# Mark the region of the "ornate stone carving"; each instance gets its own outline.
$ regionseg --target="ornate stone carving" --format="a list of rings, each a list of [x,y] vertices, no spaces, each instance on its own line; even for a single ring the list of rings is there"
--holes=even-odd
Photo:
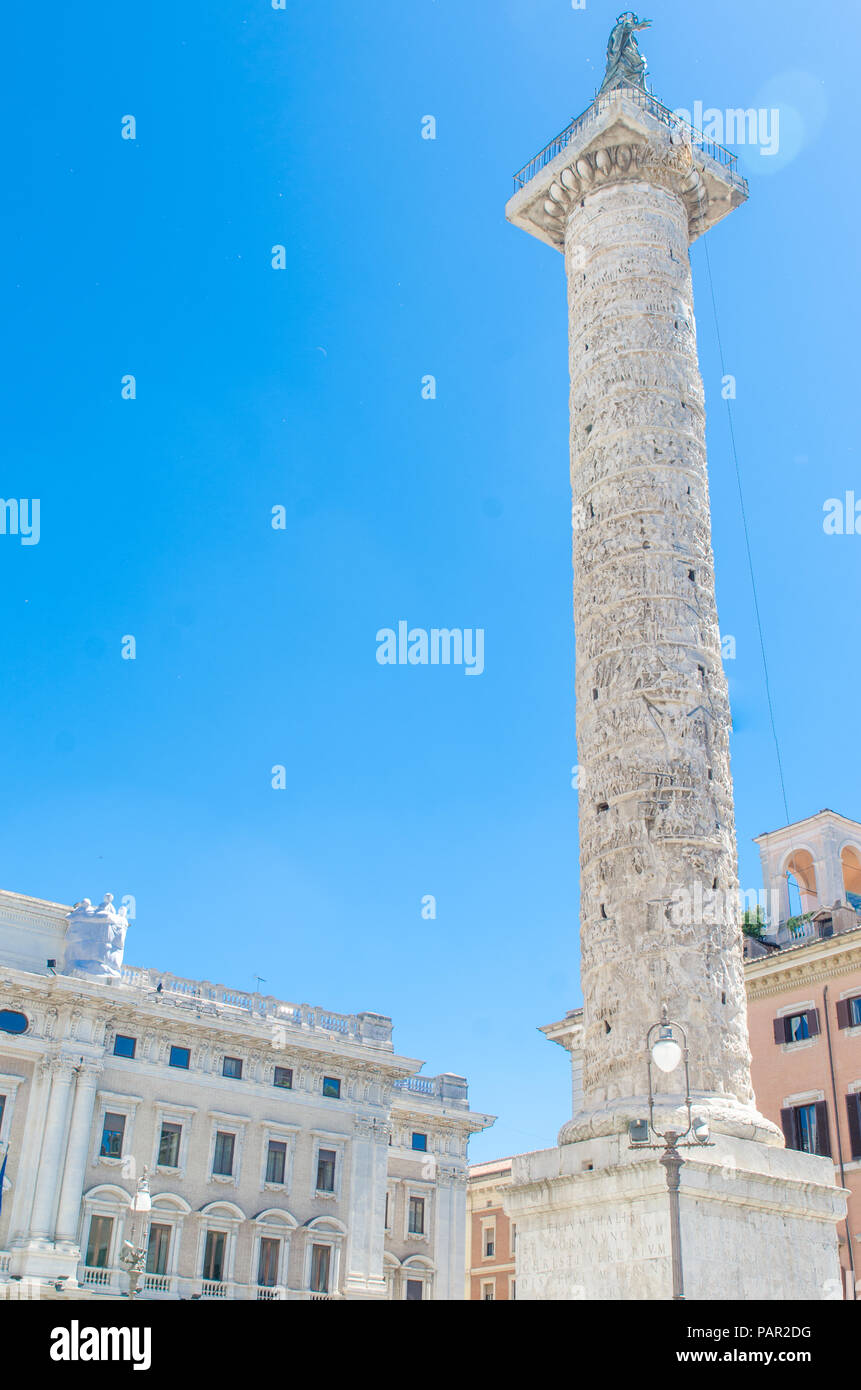
[[[117,911],[113,906],[113,894],[107,893],[100,904],[95,908],[87,898],[76,904],[67,917],[68,924],[66,944],[64,974],[104,982],[120,980],[125,938],[128,925],[125,907]]]
[[[686,265],[688,240],[708,212],[708,194],[689,142],[680,131],[671,131],[664,140],[651,139],[600,147],[577,156],[551,183],[543,205],[547,227],[559,249],[565,247],[571,261],[569,269],[569,296],[580,288],[570,271],[581,269],[581,257],[584,253],[577,239],[582,226],[568,221],[571,210],[591,191],[623,182],[647,183],[650,188],[662,188],[681,202],[687,213],[687,223],[680,227],[666,228],[656,210],[640,217],[640,233],[646,242],[651,241],[663,257],[679,257]],[[594,292],[619,280],[618,269],[610,258],[592,281]],[[614,253],[634,265],[637,253],[635,246],[618,246]],[[693,303],[690,288],[685,305]]]
[[[393,1131],[393,1126],[389,1121],[380,1119],[361,1116],[356,1116],[354,1122],[354,1134],[357,1138],[369,1140],[387,1146]]]
[[[626,1102],[642,1094],[644,1034],[664,1004],[688,1026],[694,1091],[710,1098],[713,1122],[748,1134],[759,1120],[752,1103],[739,926],[726,906],[713,922],[674,923],[667,914],[675,891],[686,886],[720,887],[726,904],[737,881],[728,739],[729,707],[715,603],[705,446],[704,398],[697,360],[688,241],[701,192],[689,145],[644,141],[581,153],[552,183],[545,207],[565,247],[570,325],[571,455],[578,760],[584,771],[580,800],[582,977],[584,997],[584,1114],[564,1128],[562,1141],[620,1127]]]

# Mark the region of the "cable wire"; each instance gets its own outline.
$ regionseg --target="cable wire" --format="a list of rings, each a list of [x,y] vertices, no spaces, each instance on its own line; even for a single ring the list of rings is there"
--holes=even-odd
[[[739,464],[730,399],[726,397],[726,403],[732,454],[736,477],[755,615],[760,647],[770,724],[774,743],[781,791],[787,826],[791,825],[780,746],[776,726],[762,622]],[[722,377],[727,376],[708,245],[708,238],[704,236],[703,241]]]

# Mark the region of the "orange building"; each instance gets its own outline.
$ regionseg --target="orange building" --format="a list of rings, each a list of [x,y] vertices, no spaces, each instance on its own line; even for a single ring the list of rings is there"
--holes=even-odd
[[[758,838],[763,864],[763,875],[777,909],[761,941],[747,939],[745,954],[753,1083],[759,1109],[782,1127],[788,1147],[832,1157],[837,1181],[849,1191],[847,1219],[839,1231],[845,1298],[861,1295],[861,996],[861,869],[861,825],[825,810],[812,818]],[[790,902],[795,888],[799,889],[797,903]]]
[[[470,1167],[467,1191],[467,1275],[466,1298],[475,1301],[513,1300],[516,1296],[515,1269],[516,1228],[503,1211],[502,1192],[511,1180],[511,1157]]]

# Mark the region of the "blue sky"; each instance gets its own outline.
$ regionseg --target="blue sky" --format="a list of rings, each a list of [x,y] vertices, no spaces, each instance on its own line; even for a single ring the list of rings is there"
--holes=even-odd
[[[579,1002],[576,814],[565,293],[562,257],[504,222],[512,174],[591,101],[617,7],[549,0],[291,0],[278,12],[265,0],[151,0],[147,6],[17,7],[6,36],[4,271],[4,497],[41,499],[39,545],[0,535],[4,633],[2,886],[55,900],[135,895],[128,960],[236,985],[350,1012],[364,1007],[393,1015],[398,1050],[469,1077],[472,1105],[501,1117],[471,1148],[475,1159],[551,1144],[569,1109],[566,1055],[535,1031]],[[735,423],[792,819],[829,807],[861,818],[854,730],[861,649],[855,640],[861,536],[823,534],[823,501],[861,488],[856,442],[857,188],[846,138],[855,83],[834,42],[843,8],[729,2],[719,9],[652,3],[643,44],[655,93],[669,106],[775,106],[782,112],[778,155],[739,148],[751,201],[708,235],[727,369],[738,378]],[[760,886],[753,835],[785,822],[766,705],[702,245],[692,252],[700,350],[709,411],[709,450],[720,625],[738,644],[727,666],[734,717],[733,754],[742,886]],[[403,619],[412,625],[485,629],[485,671],[377,665],[375,633]],[[437,400],[421,400],[423,374],[437,376]],[[137,399],[120,399],[124,374],[136,375]],[[135,115],[137,140],[119,138],[124,115]],[[437,897],[437,919],[421,918],[422,895]],[[272,245],[286,246],[286,270],[271,269]],[[136,660],[120,659],[124,635],[136,637]],[[426,114],[437,118],[436,141],[419,135]],[[286,789],[269,785],[274,764],[286,767]],[[269,525],[276,504],[287,508],[283,531]]]

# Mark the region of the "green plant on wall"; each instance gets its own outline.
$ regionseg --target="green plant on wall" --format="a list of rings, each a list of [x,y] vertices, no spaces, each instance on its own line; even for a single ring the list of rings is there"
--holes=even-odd
[[[754,909],[749,908],[744,911],[742,927],[744,934],[760,940],[764,934],[765,922],[762,907],[758,906]]]

